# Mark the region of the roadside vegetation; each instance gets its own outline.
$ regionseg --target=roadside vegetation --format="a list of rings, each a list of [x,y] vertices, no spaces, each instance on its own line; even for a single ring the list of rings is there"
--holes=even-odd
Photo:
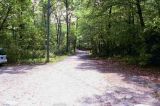
[[[8,62],[12,63],[24,61],[30,61],[34,62],[44,60],[49,61],[49,58],[55,55],[62,55],[71,54],[75,53],[75,48],[86,50],[91,50],[92,55],[102,57],[116,57],[121,58],[128,62],[128,63],[142,65],[140,66],[153,65],[160,65],[160,0],[92,0],[22,0],[14,0],[10,1],[6,0],[1,0],[0,3],[0,47],[5,49],[8,57]]]
[[[79,42],[85,42],[83,43],[79,43],[81,47],[85,47],[91,49],[93,55],[103,57],[115,57],[122,58],[129,63],[134,64],[138,64],[142,66],[151,65],[160,65],[160,7],[160,0],[94,0],[96,1],[90,0],[85,0],[81,5],[81,10],[78,14],[80,15],[78,33],[80,36]]]
[[[22,60],[16,63],[17,64],[45,64],[46,63],[46,59],[44,58],[37,58],[33,60],[31,59]],[[60,55],[62,56],[58,55],[54,55],[56,56],[51,56],[50,58],[50,62],[48,63],[56,63],[62,61],[68,57],[68,55]]]
[[[2,0],[4,1],[0,1],[0,14],[1,12],[0,19],[0,47],[5,49],[9,63],[30,63],[45,62],[46,60],[48,50],[49,52],[49,57],[51,62],[56,61],[64,57],[63,55],[69,54],[73,52],[74,52],[75,39],[74,30],[75,25],[71,25],[75,22],[74,21],[70,22],[66,22],[72,27],[72,30],[68,33],[71,35],[70,38],[66,38],[67,34],[66,36],[67,31],[71,29],[67,29],[66,23],[65,8],[65,2],[53,0],[52,0],[49,5],[47,0],[22,0],[24,1],[18,0]],[[68,39],[70,39],[70,41],[69,45],[65,44]],[[50,35],[48,40],[48,34],[47,29],[48,31],[49,30]],[[49,15],[49,19],[47,18],[48,16],[48,11],[50,12]],[[48,29],[48,24],[51,27]],[[67,48],[70,50],[66,51],[66,49]],[[49,40],[49,44],[47,43]],[[68,20],[71,19],[70,17]]]

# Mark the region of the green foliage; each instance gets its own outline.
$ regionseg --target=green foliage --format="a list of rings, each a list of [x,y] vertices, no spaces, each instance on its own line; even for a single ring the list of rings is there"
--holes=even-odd
[[[153,21],[153,23],[149,23],[148,26],[144,31],[144,35],[143,37],[145,45],[145,52],[146,54],[150,54],[150,56],[149,63],[156,64],[160,64],[160,18],[155,18]]]
[[[158,5],[156,5],[160,3],[156,0],[155,1],[147,0],[143,1],[135,0],[106,0],[98,1],[90,0],[86,0],[82,2],[81,9],[77,10],[77,15],[80,17],[78,23],[79,23],[78,30],[78,41],[80,41],[79,45],[84,48],[91,48],[92,50],[92,54],[100,56],[116,56],[127,57],[126,61],[127,60],[130,63],[138,64],[142,65],[155,64],[160,64],[160,50],[160,45],[159,41],[160,31],[160,9]],[[89,46],[91,47],[86,47]]]
[[[50,42],[49,40],[50,48],[50,54],[52,55],[56,54],[60,55],[65,54],[68,49],[70,53],[75,52],[75,48],[77,47],[81,49],[87,49],[91,50],[92,54],[99,56],[105,57],[109,57],[116,56],[126,57],[128,62],[142,65],[155,64],[160,64],[160,11],[159,0],[68,0],[68,19],[67,21],[66,8],[66,0],[59,1],[57,0],[51,0],[51,7],[47,8],[47,0],[40,0],[40,2],[34,4],[31,0],[4,0],[0,2],[0,48],[5,48],[7,52],[9,62],[14,62],[31,60],[35,60],[38,58],[44,58],[46,53],[46,42],[47,20],[47,9],[51,9],[50,10],[51,23]]]
[[[57,54],[59,55],[63,55],[66,51],[66,25],[65,21],[66,15],[62,14],[65,8],[65,3],[63,0],[61,1],[55,0],[51,0],[51,7],[47,8],[47,0],[1,0],[0,3],[0,48],[4,48],[6,50],[7,54],[8,61],[14,63],[19,62],[23,62],[32,61],[34,62],[40,59],[44,60],[46,54],[46,50],[47,20],[47,9],[51,9],[50,10],[50,41],[49,40],[50,48],[50,56]],[[76,31],[75,27],[74,22],[71,21],[69,24],[70,24],[70,31],[69,35],[70,41],[70,51],[71,51],[75,50],[76,44]],[[68,0],[69,4],[69,10],[72,11],[76,8],[74,6],[75,2],[76,1]],[[58,17],[58,23],[57,21],[56,23],[57,19]],[[58,30],[55,28],[59,28]]]

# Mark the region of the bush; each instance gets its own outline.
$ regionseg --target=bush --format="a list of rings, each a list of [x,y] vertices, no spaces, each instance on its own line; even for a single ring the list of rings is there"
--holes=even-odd
[[[154,24],[148,24],[148,27],[144,30],[144,34],[143,36],[145,47],[144,46],[145,50],[145,54],[144,52],[143,55],[139,56],[142,58],[147,58],[147,60],[145,61],[147,61],[151,64],[156,64],[156,65],[160,64],[160,28],[159,24],[160,26],[159,22],[155,22],[158,21],[158,20],[159,19],[155,20]],[[141,60],[146,60],[144,59],[143,59]]]

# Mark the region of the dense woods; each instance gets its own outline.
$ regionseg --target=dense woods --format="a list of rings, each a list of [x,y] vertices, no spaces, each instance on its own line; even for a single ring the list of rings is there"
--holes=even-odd
[[[125,57],[127,61],[131,63],[143,65],[152,64],[159,64],[160,62],[160,11],[160,1],[158,0],[90,0],[86,1],[81,4],[82,5],[79,13],[81,18],[79,20],[79,30],[78,32],[82,41],[86,42],[80,45],[88,48],[92,50],[92,54],[100,56],[115,57]]]
[[[92,54],[97,56],[108,57],[121,57],[125,58],[128,62],[137,64],[141,65],[154,64],[160,64],[160,0],[0,0],[0,47],[5,49],[7,53],[8,59],[11,62],[17,62],[23,60],[33,60],[39,58],[43,58],[56,55],[62,55],[68,53],[74,53],[76,47],[80,49],[87,49],[91,50]]]
[[[49,56],[52,57],[55,55],[60,54],[65,54],[73,51],[73,48],[72,43],[75,39],[74,34],[74,29],[75,25],[70,22],[71,18],[69,15],[70,10],[67,9],[68,13],[66,16],[65,12],[66,10],[65,5],[67,4],[66,0],[49,0],[51,1],[45,0],[1,0],[0,3],[0,47],[5,49],[6,52],[8,57],[8,61],[11,62],[15,62],[31,60],[33,61],[36,59],[42,59],[48,56],[47,61],[48,61]],[[69,27],[68,26],[72,27],[72,31]],[[69,40],[72,37],[73,41]],[[70,2],[68,2],[68,5],[70,5]],[[69,37],[72,33],[72,36]],[[67,48],[66,46],[67,43]]]

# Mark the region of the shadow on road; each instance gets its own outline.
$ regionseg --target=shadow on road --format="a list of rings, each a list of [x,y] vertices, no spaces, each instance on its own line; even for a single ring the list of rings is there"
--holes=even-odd
[[[85,59],[85,60],[89,58],[89,51],[84,51],[78,50],[77,49],[76,54],[79,58],[80,59]]]
[[[0,75],[3,74],[7,73],[8,74],[24,74],[30,71],[32,70],[30,69],[32,69],[36,66],[32,65],[34,66],[28,65],[24,65],[20,66],[8,66],[0,67]]]
[[[139,66],[135,66],[123,64],[122,63],[115,60],[104,59],[100,59],[88,58],[90,57],[88,53],[89,52],[83,51],[78,51],[77,56],[78,56],[80,60],[81,59],[86,60],[82,62],[84,63],[79,64],[76,68],[81,70],[82,71],[90,70],[93,71],[93,70],[98,72],[101,73],[116,73],[120,75],[121,77],[122,75],[124,79],[122,80],[127,81],[130,83],[129,81],[134,82],[141,83],[145,83],[143,84],[147,83],[147,81],[151,80],[155,81],[153,80],[159,80],[160,73],[158,73],[158,71],[160,72],[159,70],[153,70],[137,67]],[[151,76],[151,73],[155,73],[153,74]]]
[[[137,67],[127,66],[120,63],[116,61],[104,59],[96,59],[90,58],[88,51],[83,51],[77,50],[76,56],[72,56],[56,65],[54,68],[53,64],[45,65],[44,67],[40,67],[36,65],[31,65],[9,66],[5,66],[0,68],[0,77],[3,77],[4,73],[7,80],[9,76],[10,77],[15,75],[12,74],[23,74],[33,71],[42,70],[39,74],[35,73],[31,76],[26,76],[31,78],[29,84],[34,85],[31,90],[36,86],[39,92],[32,95],[41,95],[37,98],[39,103],[39,97],[43,96],[43,90],[50,95],[46,95],[45,97],[54,97],[55,92],[60,98],[64,96],[64,98],[71,98],[71,100],[75,98],[76,102],[83,104],[79,106],[137,106],[134,104],[146,104],[146,102],[150,106],[159,106],[160,102],[159,103],[158,98],[160,101],[160,95],[158,96],[160,89],[159,83],[155,83],[148,79],[146,79],[149,75],[144,72]],[[28,86],[26,86],[26,91],[28,92]],[[48,69],[50,71],[42,71]],[[41,92],[40,88],[44,88]],[[7,76],[6,74],[11,74],[11,75]],[[47,91],[49,87],[49,92]],[[149,106],[147,105],[142,105],[145,106]],[[28,83],[28,81],[24,80]],[[8,84],[12,86],[12,84]],[[2,83],[3,85],[3,80]],[[17,91],[16,87],[15,88]],[[73,105],[68,105],[71,106]]]
[[[79,58],[85,60],[75,68],[79,69],[81,71],[95,71],[99,73],[108,74],[112,73],[116,74],[122,78],[121,80],[128,84],[132,84],[137,86],[138,87],[142,87],[151,89],[151,91],[153,91],[151,95],[154,97],[159,99],[160,101],[160,83],[158,82],[154,82],[154,80],[159,80],[159,78],[160,74],[156,74],[153,76],[146,70],[148,69],[142,69],[136,66],[129,66],[122,64],[119,62],[113,60],[101,59],[94,59],[89,58],[89,54],[87,52],[83,51],[79,51],[77,55]],[[145,95],[147,95],[148,91],[147,93],[146,91],[144,95],[135,93],[135,91],[132,91],[128,89],[121,87],[122,88],[117,87],[117,88],[118,89],[111,93],[107,93],[103,95],[96,95],[95,97],[91,98],[85,98],[83,102],[104,102],[103,99],[98,99],[102,97],[106,98],[109,97],[110,99],[112,98],[117,101],[118,101],[117,97],[120,97],[115,95],[123,95],[123,93],[129,95],[127,94],[132,95],[129,99],[138,101],[137,97],[138,98],[143,102],[145,99]],[[159,102],[156,103],[152,105],[154,106],[158,106],[157,103],[160,104]],[[125,99],[127,97],[125,97],[121,99]],[[126,105],[129,106],[130,106],[130,104]],[[108,106],[110,106],[109,103]],[[152,98],[151,96],[150,98]],[[117,93],[118,92],[120,93]],[[96,99],[93,99],[94,98]],[[96,101],[93,101],[94,100]],[[145,102],[147,101],[144,101]]]
[[[147,103],[148,103],[152,105],[153,106],[159,106],[159,101],[155,102],[153,97],[149,95],[146,91],[144,94],[138,93],[136,91],[132,91],[132,90],[120,87],[117,87],[117,89],[110,91],[106,90],[104,94],[100,95],[95,95],[91,97],[87,97],[81,98],[81,100],[79,102],[85,105],[86,104],[92,105],[94,104],[98,104],[95,106],[137,106],[135,105],[137,104],[141,104],[140,106],[150,106],[148,105],[143,105]],[[137,105],[138,106],[140,105]]]

